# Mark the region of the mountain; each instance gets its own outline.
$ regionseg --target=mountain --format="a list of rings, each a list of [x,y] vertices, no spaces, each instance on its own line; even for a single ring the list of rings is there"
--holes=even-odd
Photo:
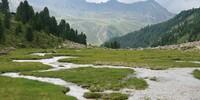
[[[109,42],[114,41],[118,41],[122,48],[126,48],[130,47],[133,48],[142,47],[159,46],[176,44],[190,42],[195,41],[199,41],[200,39],[200,8],[195,8],[197,9],[186,10],[188,11],[183,11],[179,14],[173,18],[165,22],[145,27],[138,31],[133,32],[121,37],[115,38],[110,40]]]
[[[87,34],[88,40],[89,43],[98,45],[113,37],[125,35],[126,33],[134,31],[139,29],[147,25],[152,24],[153,24],[167,20],[173,16],[173,14],[168,11],[155,1],[154,0],[150,0],[144,1],[128,4],[122,3],[115,0],[111,0],[107,2],[103,3],[91,3],[87,2],[84,0],[58,0],[60,1],[54,0],[28,0],[33,6],[36,10],[39,10],[45,6],[47,6],[50,10],[53,15],[59,20],[62,18],[66,19],[71,25],[72,27],[77,29]],[[20,2],[22,0],[10,0],[11,4],[14,10],[14,6]]]

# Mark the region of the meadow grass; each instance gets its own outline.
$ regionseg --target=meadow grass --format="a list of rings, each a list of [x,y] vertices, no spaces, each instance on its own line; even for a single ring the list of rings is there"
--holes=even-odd
[[[3,100],[77,100],[73,97],[69,96],[66,95],[62,92],[64,88],[59,86],[52,85],[47,83],[43,83],[41,82],[24,79],[17,79],[5,77],[0,76],[0,99]]]
[[[83,64],[87,64],[106,65],[120,65],[132,67],[139,67],[155,69],[164,69],[178,67],[200,67],[200,64],[190,63],[192,62],[187,62],[187,61],[200,61],[200,52],[196,51],[191,51],[171,50],[153,50],[149,49],[141,50],[121,50],[101,49],[97,49],[92,48],[94,49],[82,49],[78,50],[72,49],[59,49],[57,54],[54,55],[63,55],[76,56],[79,58],[63,59],[59,61],[62,62],[67,62]],[[186,61],[186,62],[177,62],[178,61]]]
[[[200,79],[200,70],[194,70],[193,73],[194,77],[198,79]]]
[[[63,70],[59,71],[45,72],[26,72],[22,74],[44,77],[49,77],[60,78],[64,80],[72,82],[82,86],[82,87],[87,88],[91,91],[94,92],[101,92],[105,90],[119,90],[123,88],[142,89],[144,89],[148,87],[148,84],[143,79],[135,78],[126,79],[128,75],[133,74],[134,74],[134,71],[130,69],[120,69],[102,68],[93,68],[89,67],[85,68],[79,68]]]
[[[29,62],[24,63],[12,62],[0,62],[0,73],[9,72],[15,72],[28,71],[43,70],[51,68],[51,67],[47,65],[43,65],[42,63],[27,63]]]
[[[0,58],[0,70],[1,74],[3,72],[13,72],[28,71],[43,70],[51,68],[51,66],[45,65],[41,63],[33,63],[25,62],[21,63],[17,62],[13,62],[12,60],[19,59],[35,59],[50,58],[50,56],[43,56],[45,57],[30,55],[30,54],[34,52],[41,52],[45,50],[39,49],[18,49],[16,50],[11,52],[6,55],[1,55]]]
[[[90,99],[94,99],[109,100],[127,100],[128,99],[128,95],[127,94],[115,93],[98,93],[90,92],[86,92],[84,95],[85,98]]]

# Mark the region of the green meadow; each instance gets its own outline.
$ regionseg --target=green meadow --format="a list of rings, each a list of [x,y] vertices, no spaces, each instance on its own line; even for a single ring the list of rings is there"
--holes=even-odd
[[[73,56],[77,58],[63,59],[59,62],[68,62],[80,64],[110,65],[121,65],[131,67],[138,67],[155,69],[159,69],[176,68],[193,67],[197,68],[200,67],[200,64],[192,63],[188,61],[200,61],[200,52],[192,50],[187,51],[175,50],[152,50],[148,49],[142,50],[116,50],[96,48],[92,48],[90,49],[17,49],[5,55],[0,55],[0,73],[11,72],[21,72],[22,74],[29,75],[44,77],[60,78],[66,81],[75,83],[81,86],[90,90],[90,92],[83,95],[88,98],[92,98],[111,99],[116,100],[122,97],[122,100],[126,100],[127,95],[118,93],[114,94],[104,94],[98,93],[107,90],[112,90],[117,91],[121,89],[126,88],[141,90],[148,88],[147,82],[143,79],[138,78],[134,77],[135,71],[130,69],[124,69],[102,68],[90,68],[92,67],[69,69],[51,72],[34,72],[38,70],[44,70],[52,68],[41,63],[24,63],[12,62],[12,60],[34,60],[41,59],[50,58],[54,56]],[[74,97],[66,96],[63,92],[64,88],[46,83],[24,79],[16,79],[5,77],[0,77],[0,98],[4,98],[4,100],[27,100],[27,98],[37,100],[55,100],[55,98],[61,100],[74,100]],[[30,55],[33,53],[38,53],[36,52],[49,53],[53,53],[43,56]],[[199,70],[194,70],[193,74],[196,78],[200,79],[200,74]],[[184,62],[176,62],[178,61],[186,61]]]
[[[200,67],[200,64],[190,63],[192,62],[187,62],[187,61],[200,61],[200,52],[193,50],[189,51],[173,50],[153,50],[149,49],[141,50],[121,50],[101,49],[82,49],[78,50],[70,49],[67,50],[61,49],[56,51],[58,51],[58,53],[54,55],[62,55],[75,56],[78,58],[67,59],[63,59],[59,61],[62,62],[69,62],[83,64],[87,64],[106,65],[120,65],[132,67],[139,67],[155,69],[164,69],[177,67],[181,68],[186,67]],[[186,62],[177,62],[178,61],[186,61]]]
[[[3,77],[0,76],[0,96],[1,100],[76,100],[76,98],[69,96],[65,95],[62,91],[65,89],[62,87],[53,85],[46,83],[39,82],[25,79],[15,79],[11,78]]]
[[[24,74],[33,76],[48,77],[60,78],[64,80],[72,82],[82,86],[82,87],[87,88],[91,91],[94,92],[102,92],[106,90],[115,90],[117,91],[124,88],[139,89],[144,89],[148,87],[148,84],[142,79],[141,79],[134,77],[128,78],[128,75],[130,75],[134,74],[134,71],[130,69],[121,69],[103,68],[94,68],[89,67],[85,68],[78,68],[65,70],[48,72],[26,72],[22,74]]]

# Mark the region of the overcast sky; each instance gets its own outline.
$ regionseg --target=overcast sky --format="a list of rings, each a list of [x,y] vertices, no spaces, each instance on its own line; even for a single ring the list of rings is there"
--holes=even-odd
[[[190,9],[196,7],[194,8],[199,7],[200,7],[200,0],[155,0],[162,5],[170,11],[174,13],[179,13],[180,11]],[[119,0],[120,2],[131,3],[141,1],[146,1],[144,0]],[[99,2],[97,3],[101,2],[105,2],[109,0],[88,0],[86,1],[95,2]]]

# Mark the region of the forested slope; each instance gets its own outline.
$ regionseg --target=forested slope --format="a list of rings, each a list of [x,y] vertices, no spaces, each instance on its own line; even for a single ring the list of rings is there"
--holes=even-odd
[[[110,42],[113,41],[117,41],[120,45],[121,47],[125,48],[129,47],[133,48],[142,47],[148,47],[153,46],[166,45],[177,44],[182,43],[195,41],[199,41],[200,39],[200,8],[196,9],[192,9],[187,11],[183,11],[179,14],[173,18],[165,22],[153,25],[151,25],[141,29],[141,30],[130,33],[127,35],[110,40]]]
[[[83,33],[78,34],[78,31],[70,27],[70,26],[65,20],[61,20],[59,24],[54,16],[50,16],[48,8],[46,7],[40,12],[35,12],[32,7],[27,1],[21,2],[18,8],[17,9],[16,13],[11,13],[9,9],[9,4],[7,0],[2,0],[2,2],[0,5],[0,46],[5,47],[5,46],[24,47],[43,47],[41,48],[55,47],[59,45],[65,40],[70,40],[81,44],[85,44],[87,43],[86,39],[86,35]]]

